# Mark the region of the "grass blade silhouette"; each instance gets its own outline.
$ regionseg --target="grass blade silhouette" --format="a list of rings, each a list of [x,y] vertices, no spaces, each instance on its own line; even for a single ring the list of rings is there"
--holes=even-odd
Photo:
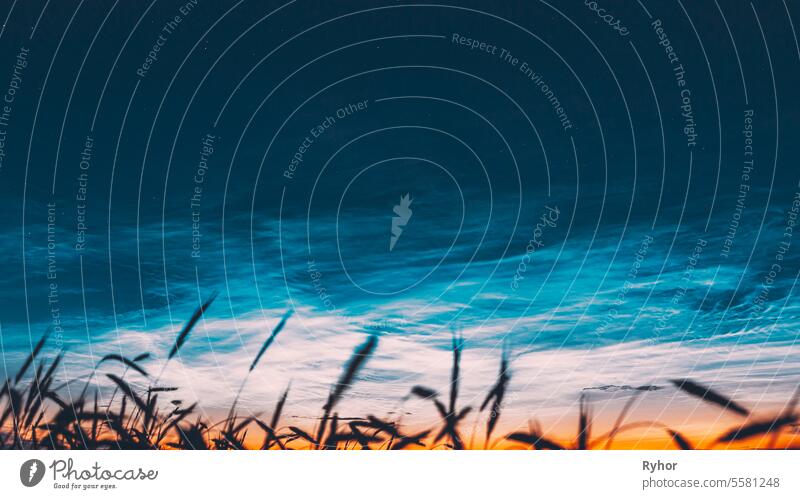
[[[141,354],[132,360],[118,354],[108,354],[102,358],[97,362],[96,367],[98,367],[102,364],[108,361],[116,361],[121,363],[146,377],[150,377],[146,370],[137,363],[149,357],[149,354]]]
[[[190,332],[197,322],[214,301],[218,293],[215,291],[201,306],[197,308],[189,320],[185,325],[177,337],[168,355],[168,360],[170,360],[176,355],[187,339]]]
[[[358,372],[364,365],[368,359],[373,353],[378,342],[377,336],[371,335],[368,339],[355,350],[345,366],[345,369],[332,390],[324,409],[330,411],[341,398],[345,391],[351,387]]]
[[[48,329],[42,336],[39,340],[34,348],[24,362],[20,368],[15,378],[15,384],[18,384],[25,374],[30,366],[41,351],[45,344],[50,334],[51,330],[49,327]]]
[[[637,399],[646,391],[637,389],[633,396],[629,398],[619,415],[612,429],[609,433],[609,436],[606,442],[605,448],[606,450],[610,449],[615,438],[628,413]]]
[[[484,410],[491,400],[492,402],[491,412],[487,423],[485,448],[488,448],[491,438],[492,433],[500,417],[501,410],[504,397],[511,379],[509,367],[507,351],[504,345],[499,372],[496,383],[487,395],[480,407],[480,411]]]
[[[274,341],[278,334],[284,327],[287,321],[292,314],[292,310],[289,310],[282,318],[281,320],[264,343],[262,345],[258,353],[250,365],[249,372],[252,372],[255,368],[263,355],[269,347]]]
[[[279,446],[283,447],[282,443],[275,434],[275,430],[277,427],[291,387],[291,383],[283,393],[277,404],[272,416],[268,431],[262,424],[262,428],[267,432],[262,448],[270,449],[273,440],[276,440]]]
[[[791,416],[794,412],[800,399],[800,386],[798,386],[791,398],[786,405],[782,411],[782,415],[787,416]],[[777,432],[773,432],[772,436],[768,445],[768,448],[774,449],[776,445],[780,432],[776,431]]]
[[[229,411],[229,418],[232,417],[238,403],[240,397],[246,385],[250,375],[256,367],[263,355],[276,338],[278,334],[284,327],[288,319],[291,315],[293,311],[289,310],[282,318],[278,325],[273,330],[269,337],[265,340],[256,356],[252,362],[246,375],[242,381]]]
[[[451,375],[450,398],[449,412],[454,413],[459,390],[460,376],[460,363],[463,344],[463,338],[455,333],[454,333],[452,338],[453,364]]]
[[[425,447],[423,441],[429,434],[431,430],[426,430],[416,434],[404,437],[399,440],[392,446],[392,450],[401,450],[413,445],[421,447]]]
[[[580,398],[579,407],[580,405],[578,434],[577,445],[578,450],[587,450],[590,448],[589,444],[589,440],[591,428],[591,412],[585,397],[583,393]]]
[[[534,432],[530,433],[531,434],[516,432],[518,433],[513,433],[507,436],[506,439],[528,445],[538,450],[565,450],[562,446],[553,441],[546,438]]]
[[[146,403],[135,392],[129,384],[117,376],[113,374],[107,374],[107,377],[113,381],[128,398],[132,399],[137,406],[141,411],[147,411],[148,407]]]
[[[416,385],[411,389],[411,394],[415,395],[420,398],[425,399],[430,399],[438,397],[438,393],[434,390],[420,385]]]
[[[312,437],[305,431],[297,427],[293,426],[289,426],[289,428],[296,436],[301,438],[307,441],[313,445],[317,445],[317,440]]]
[[[327,402],[323,407],[324,414],[322,418],[318,432],[316,441],[321,442],[325,432],[328,419],[334,407],[338,403],[345,391],[351,387],[358,372],[364,365],[370,356],[373,354],[378,342],[377,336],[372,335],[354,351],[346,364],[343,372],[330,392]]]
[[[712,404],[717,405],[725,409],[745,417],[749,415],[749,411],[729,398],[705,386],[688,379],[673,379],[669,381],[679,389],[693,396]]]
[[[412,387],[411,394],[427,400],[431,400],[442,418],[443,425],[440,431],[433,440],[434,445],[447,435],[450,439],[450,447],[457,450],[463,449],[464,445],[458,429],[459,422],[464,419],[471,410],[470,406],[463,408],[460,412],[456,409],[460,378],[460,364],[463,341],[455,332],[452,340],[453,362],[451,373],[450,386],[449,409],[437,398],[437,391],[419,385]]]
[[[680,449],[685,450],[694,450],[694,446],[682,435],[678,432],[667,428],[667,433],[669,433],[673,441]]]
[[[779,430],[786,426],[792,425],[798,422],[798,415],[790,414],[792,415],[782,415],[774,419],[756,421],[728,431],[717,440],[718,443],[728,443],[747,439],[755,436],[768,434]]]

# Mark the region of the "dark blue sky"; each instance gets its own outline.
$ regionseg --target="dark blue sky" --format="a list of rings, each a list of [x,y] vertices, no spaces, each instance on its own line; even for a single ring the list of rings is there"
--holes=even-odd
[[[5,2],[0,3],[0,17],[8,16],[0,37],[0,92],[16,84],[9,108],[0,174],[0,242],[6,270],[0,277],[0,321],[5,351],[16,359],[47,326],[60,326],[63,341],[76,351],[120,342],[119,330],[170,331],[215,289],[223,293],[209,316],[222,321],[255,313],[271,320],[293,307],[304,317],[346,318],[351,332],[375,329],[445,345],[434,332],[462,328],[473,332],[473,346],[497,345],[507,334],[520,355],[533,350],[601,347],[625,342],[794,345],[798,312],[794,293],[800,244],[788,231],[799,180],[797,135],[800,56],[793,25],[799,13],[782,2],[450,2],[421,5],[404,2],[108,2]],[[412,212],[395,247],[389,250],[394,206],[409,193]],[[200,358],[231,330],[220,330],[189,349]]]

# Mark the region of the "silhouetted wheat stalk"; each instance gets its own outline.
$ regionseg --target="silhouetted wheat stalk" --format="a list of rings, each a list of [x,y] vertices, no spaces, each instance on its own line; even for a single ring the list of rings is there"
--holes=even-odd
[[[508,357],[508,346],[506,342],[503,349],[500,367],[496,382],[489,392],[481,405],[480,409],[481,413],[491,401],[491,411],[486,426],[486,435],[485,448],[490,447],[491,436],[499,420],[504,397],[511,379]]]
[[[269,335],[262,345],[250,366],[247,373],[240,386],[235,397],[228,414],[229,425],[227,429],[229,433],[233,430],[232,424],[236,419],[235,411],[238,401],[251,373],[254,371],[265,352],[272,344],[283,329],[292,313],[290,309],[282,318]],[[276,410],[279,412],[283,404],[279,402],[279,406]],[[284,398],[288,392],[288,388],[286,393],[284,394]]]
[[[202,305],[198,307],[177,336],[173,345],[168,354],[167,359],[163,364],[161,372],[156,379],[156,383],[159,381],[170,360],[176,355],[187,340],[190,332],[206,311],[211,306],[217,295],[216,290]]]
[[[356,349],[346,364],[342,374],[336,383],[332,388],[327,401],[323,408],[324,413],[321,419],[315,442],[318,448],[322,445],[330,415],[336,405],[341,399],[343,395],[352,385],[358,372],[374,352],[378,342],[377,336],[372,335],[361,345]],[[334,432],[336,429],[335,420],[331,427]]]
[[[453,362],[451,373],[449,404],[447,408],[438,398],[438,393],[434,390],[419,385],[412,388],[411,394],[424,399],[431,400],[442,418],[443,425],[440,431],[434,439],[434,445],[445,437],[449,437],[450,445],[453,449],[459,450],[464,448],[463,440],[458,429],[458,424],[471,412],[471,407],[467,406],[460,410],[457,409],[457,402],[460,380],[460,365],[463,346],[463,337],[453,332],[452,342]]]

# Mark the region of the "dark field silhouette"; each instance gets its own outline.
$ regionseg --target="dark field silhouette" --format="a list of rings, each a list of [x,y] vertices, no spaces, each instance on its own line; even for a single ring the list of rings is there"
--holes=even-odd
[[[658,421],[628,421],[633,403],[650,389],[650,384],[637,387],[608,431],[594,435],[591,402],[584,392],[580,397],[577,434],[571,439],[544,435],[532,415],[527,431],[496,435],[506,393],[513,380],[507,347],[503,349],[497,376],[479,408],[458,404],[463,337],[452,335],[452,365],[448,394],[423,385],[414,386],[408,395],[432,403],[440,419],[437,426],[423,429],[399,418],[390,421],[369,414],[362,417],[340,417],[337,408],[379,345],[379,336],[370,335],[354,350],[335,381],[313,427],[302,428],[280,422],[292,397],[288,386],[267,418],[238,415],[237,404],[249,377],[290,318],[288,312],[267,337],[252,362],[225,418],[214,422],[197,415],[197,403],[186,406],[179,400],[166,400],[177,387],[159,385],[159,379],[190,336],[192,329],[217,296],[213,294],[193,315],[179,333],[158,375],[153,378],[144,365],[150,358],[149,352],[130,357],[113,354],[102,357],[87,380],[72,380],[56,386],[55,374],[64,357],[63,350],[50,362],[41,359],[49,334],[43,335],[13,377],[7,377],[0,390],[0,449],[275,449],[362,449],[366,450],[512,448],[543,450],[578,449],[609,449],[620,435],[631,431],[660,430],[676,449],[700,449],[688,436]],[[725,449],[733,445],[754,448],[796,448],[799,389],[794,392],[778,414],[755,415],[742,404],[693,379],[671,379],[674,388],[742,419],[741,425],[726,429],[706,448]],[[103,403],[90,382],[103,375],[115,386],[112,394]],[[459,424],[476,409],[485,425],[466,434]],[[149,381],[145,387],[135,386],[125,379],[133,372]],[[84,387],[77,393],[70,391],[68,401],[62,392],[75,381],[81,381]],[[483,445],[474,445],[476,437]]]

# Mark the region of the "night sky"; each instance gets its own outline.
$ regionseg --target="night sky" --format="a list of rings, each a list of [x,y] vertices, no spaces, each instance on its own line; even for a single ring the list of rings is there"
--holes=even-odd
[[[800,207],[798,148],[800,53],[794,26],[800,19],[797,7],[782,1],[479,2],[305,1],[0,1],[0,45],[0,251],[0,325],[4,366],[11,373],[49,327],[53,334],[45,355],[67,348],[63,379],[84,375],[103,353],[150,354],[157,373],[180,327],[205,299],[220,293],[165,377],[211,409],[227,404],[263,339],[288,310],[294,312],[244,396],[245,408],[272,402],[291,379],[297,405],[317,408],[351,350],[371,332],[380,335],[380,346],[350,402],[394,411],[414,383],[445,386],[453,331],[465,337],[464,394],[477,400],[491,382],[504,344],[510,350],[515,374],[508,414],[560,414],[587,387],[613,403],[609,388],[692,376],[764,405],[785,403],[800,374],[798,359],[800,240],[794,229]],[[653,404],[696,404],[668,389],[652,393]]]

